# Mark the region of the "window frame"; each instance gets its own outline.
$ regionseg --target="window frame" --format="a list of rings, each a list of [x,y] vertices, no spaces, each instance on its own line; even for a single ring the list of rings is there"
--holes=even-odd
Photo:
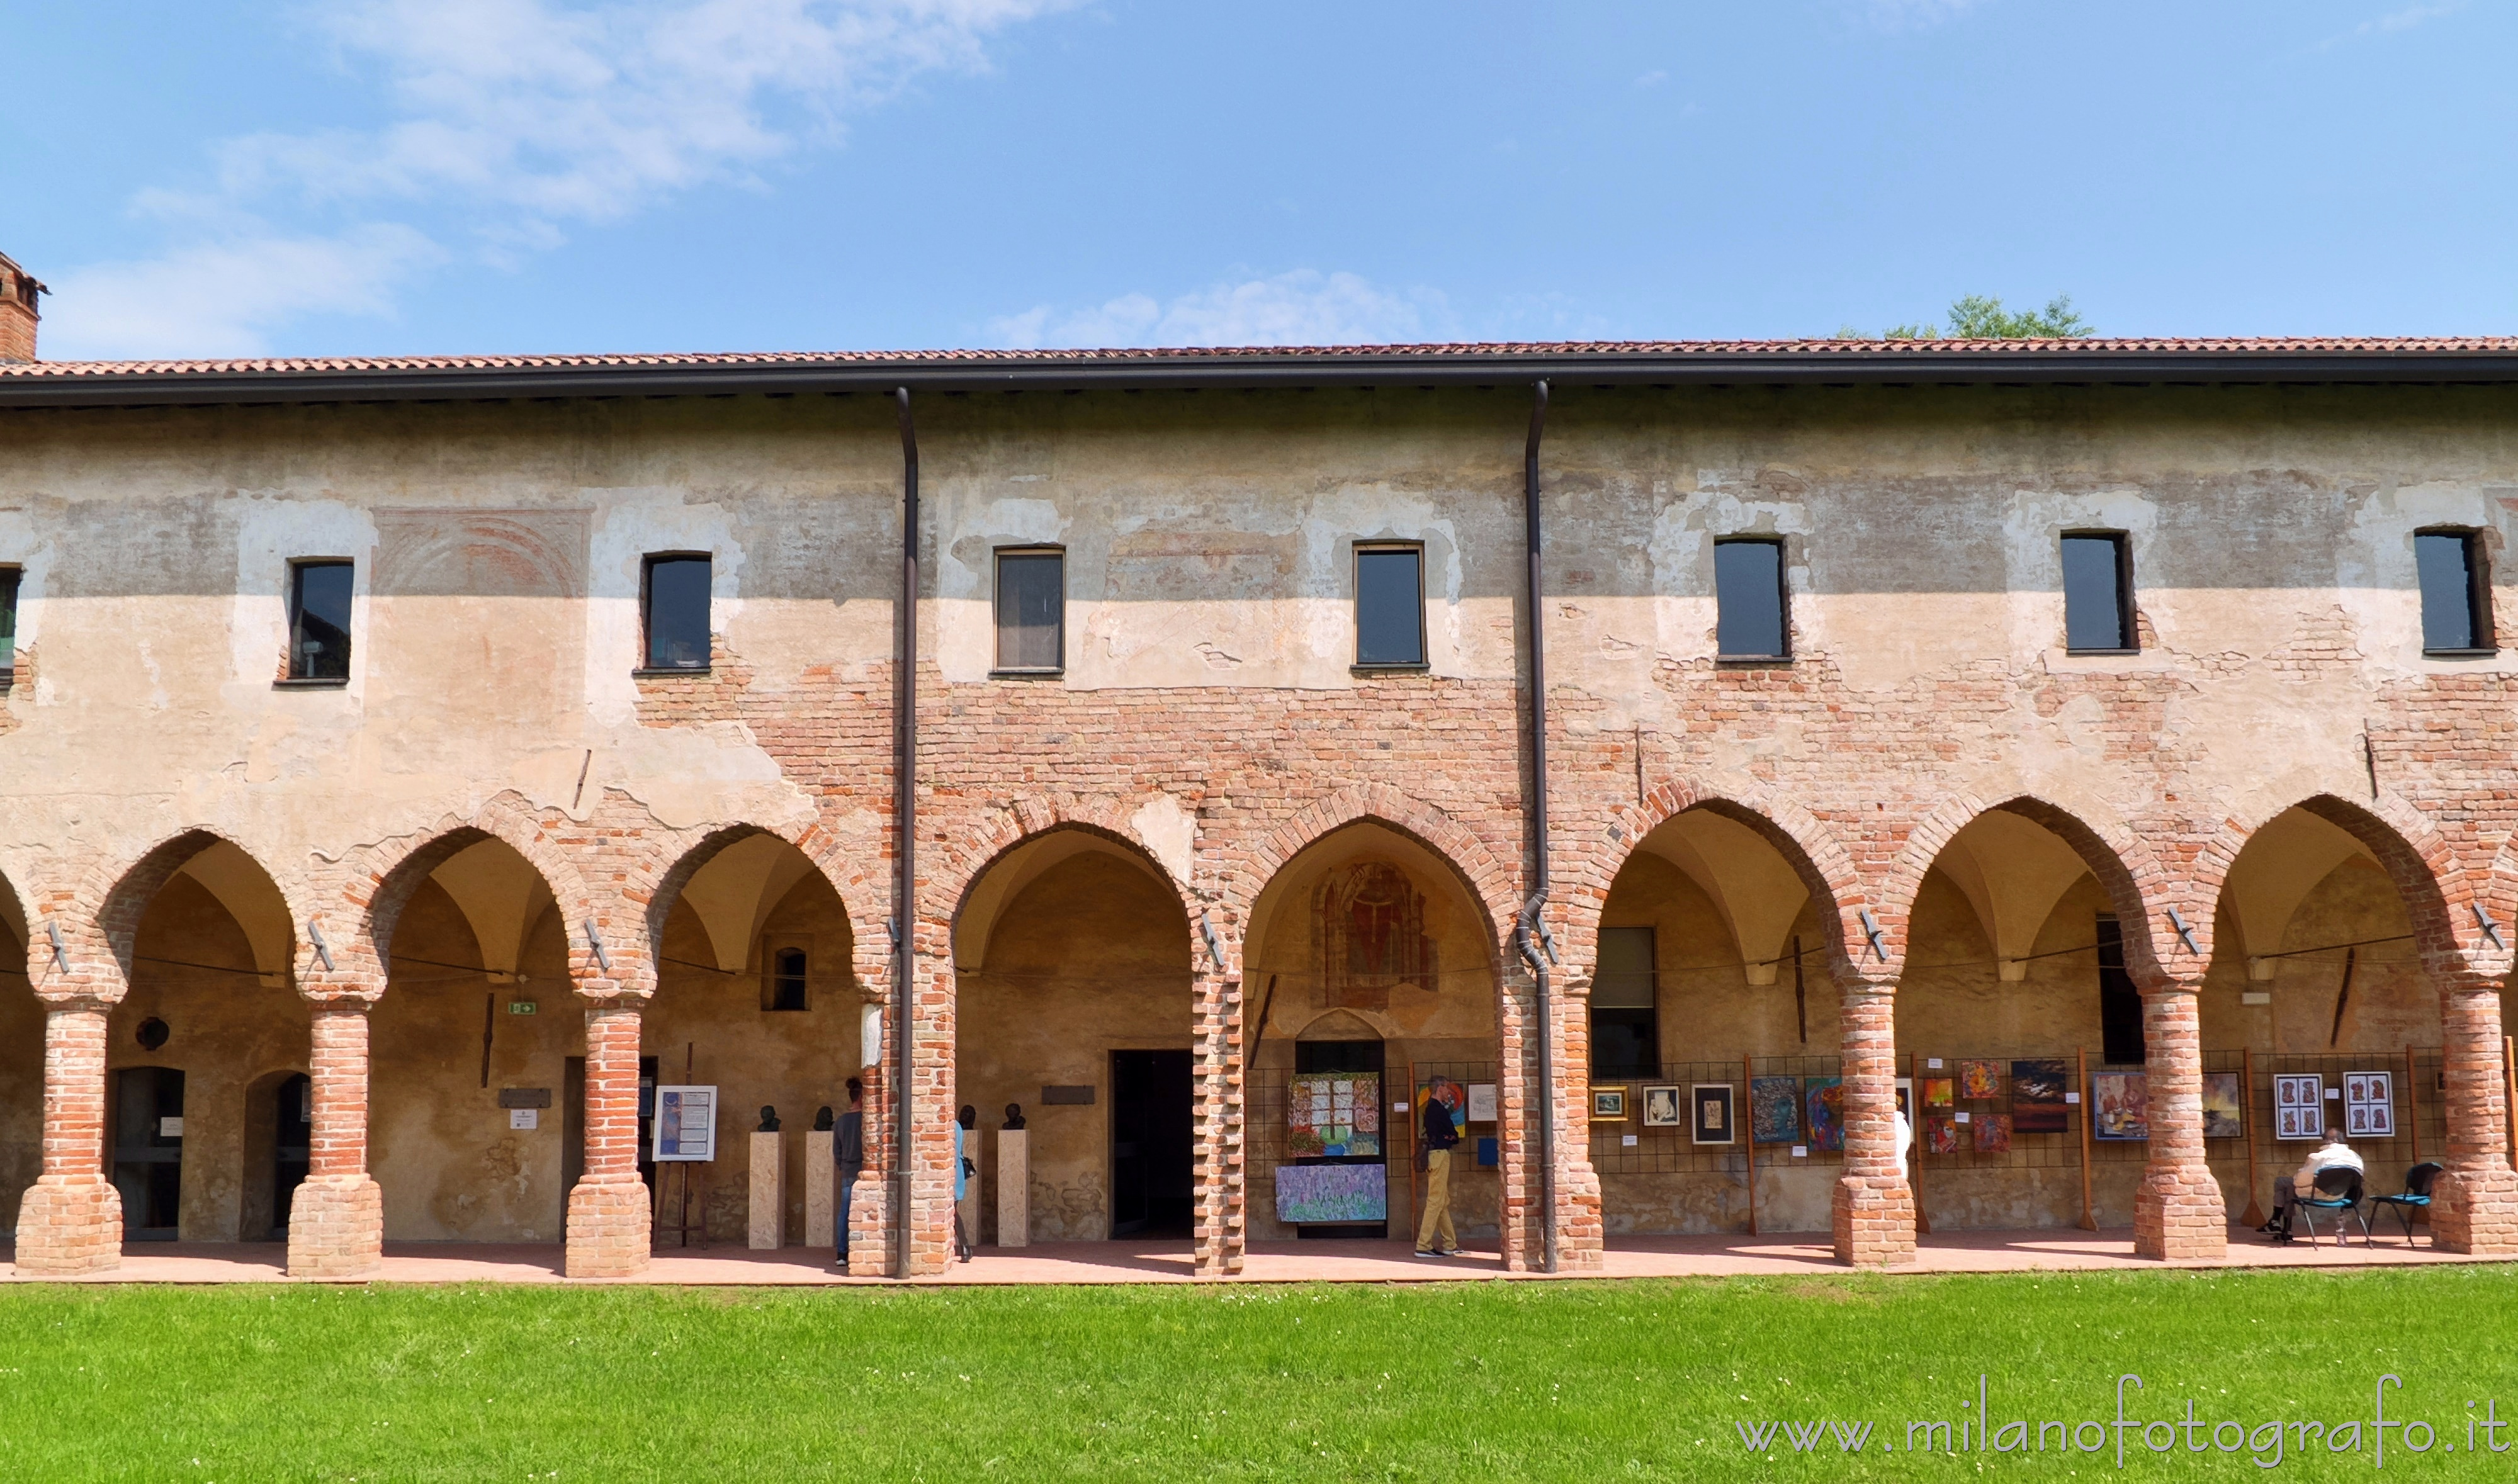
[[[1715,536],[1711,544],[1716,549],[1715,577],[1715,661],[1717,665],[1750,667],[1791,664],[1795,657],[1789,576],[1790,555],[1787,538],[1783,533],[1745,532]],[[1720,647],[1721,593],[1718,547],[1737,544],[1759,544],[1773,547],[1775,554],[1779,652],[1767,655],[1724,653]]]
[[[1065,638],[1065,615],[1068,594],[1064,566],[1065,546],[1052,543],[1029,543],[993,547],[990,572],[991,589],[992,644],[990,676],[1012,678],[1059,677],[1064,673]],[[1057,557],[1059,577],[1056,633],[1056,662],[1046,666],[1016,665],[1005,663],[1006,627],[1004,610],[1004,566],[1006,557],[1034,558]]]
[[[668,550],[642,554],[639,595],[639,648],[635,675],[686,675],[710,673],[714,664],[714,551],[701,550]],[[706,637],[702,660],[695,664],[660,664],[655,661],[653,628],[653,574],[659,562],[703,561],[709,565],[710,584],[703,632]]]
[[[283,604],[285,628],[283,676],[275,683],[282,688],[308,689],[336,689],[348,686],[357,656],[354,634],[356,615],[356,560],[348,557],[313,556],[288,559]],[[342,630],[348,650],[340,676],[322,676],[300,673],[303,658],[302,638],[304,574],[312,569],[345,568],[351,572],[350,625]]]
[[[1354,635],[1351,672],[1376,674],[1424,672],[1430,669],[1430,653],[1426,619],[1425,546],[1421,540],[1373,538],[1353,540],[1350,544],[1350,620]],[[1408,661],[1370,660],[1364,659],[1361,610],[1363,600],[1362,560],[1368,554],[1404,553],[1414,557],[1417,598],[1414,604],[1416,658]]]
[[[809,934],[763,934],[760,955],[760,1009],[762,1013],[809,1013],[813,1007],[811,985],[814,945]],[[777,965],[778,955],[789,952],[803,954],[804,960],[803,973],[796,976],[781,975]],[[778,987],[781,979],[794,978],[800,981],[799,1003],[787,1004],[778,1003]]]
[[[1592,994],[1585,998],[1586,1025],[1590,1053],[1586,1059],[1591,1077],[1598,1081],[1657,1080],[1662,1076],[1658,929],[1653,924],[1600,929],[1602,939],[1611,931],[1639,932],[1645,935],[1647,995],[1652,1002],[1647,1006],[1602,1005],[1596,1001],[1601,980],[1612,971],[1595,962]],[[1602,1038],[1597,1034],[1604,1016],[1615,1017],[1617,1023],[1632,1025],[1640,1021],[1645,1040],[1645,1063],[1621,1066],[1603,1065],[1601,1058]]]
[[[23,575],[22,565],[0,563],[0,692],[13,686],[17,653],[17,639]]]
[[[2482,529],[2468,526],[2431,526],[2416,529],[2412,533],[2417,543],[2421,536],[2456,536],[2462,545],[2467,576],[2466,593],[2468,631],[2472,646],[2465,648],[2432,648],[2425,639],[2421,652],[2426,658],[2466,659],[2496,657],[2498,652],[2496,626],[2493,612],[2490,556]],[[2426,597],[2420,590],[2417,555],[2416,560],[2416,597],[2426,604]],[[2416,612],[2422,629],[2428,628],[2426,614]]]
[[[2107,648],[2076,648],[2070,645],[2069,601],[2067,586],[2064,592],[2064,654],[2071,657],[2121,657],[2141,654],[2139,631],[2134,600],[2135,588],[2130,533],[2123,530],[2104,528],[2067,528],[2057,532],[2059,568],[2065,539],[2106,539],[2113,548],[2119,646]]]

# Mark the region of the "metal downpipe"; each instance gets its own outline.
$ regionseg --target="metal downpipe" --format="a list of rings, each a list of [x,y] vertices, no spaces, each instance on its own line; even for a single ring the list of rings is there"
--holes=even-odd
[[[894,1276],[912,1276],[914,995],[916,898],[915,775],[917,760],[917,605],[919,574],[919,457],[908,388],[894,389],[903,461],[903,535],[899,609],[901,633],[894,787],[897,873],[893,923],[896,990],[894,1036],[896,1226]]]
[[[1535,975],[1539,1052],[1538,1070],[1540,1199],[1542,1227],[1542,1271],[1553,1274],[1560,1266],[1560,1236],[1556,1198],[1556,1104],[1553,1057],[1555,1046],[1549,969],[1557,954],[1543,915],[1550,889],[1544,650],[1542,599],[1540,452],[1549,397],[1547,381],[1538,380],[1525,451],[1525,530],[1531,648],[1530,750],[1532,762],[1531,821],[1535,865],[1529,896],[1516,926],[1516,945]]]

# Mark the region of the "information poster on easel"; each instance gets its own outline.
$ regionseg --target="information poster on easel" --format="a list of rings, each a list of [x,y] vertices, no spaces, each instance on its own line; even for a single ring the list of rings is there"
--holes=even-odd
[[[652,1157],[655,1163],[713,1163],[716,1147],[715,1133],[718,1088],[714,1085],[667,1085],[657,1086]]]

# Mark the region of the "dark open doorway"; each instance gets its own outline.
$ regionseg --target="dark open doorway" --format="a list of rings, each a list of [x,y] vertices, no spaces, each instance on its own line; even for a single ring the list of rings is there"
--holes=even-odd
[[[1371,1095],[1376,1104],[1386,1105],[1392,1096],[1384,1076],[1386,1065],[1386,1044],[1378,1039],[1350,1040],[1299,1040],[1296,1044],[1296,1074],[1336,1073],[1368,1074],[1378,1080]],[[1380,1239],[1387,1236],[1388,1225],[1385,1221],[1368,1223],[1302,1223],[1296,1227],[1297,1239]],[[1293,1160],[1296,1165],[1343,1164],[1387,1166],[1384,1153],[1366,1156],[1315,1156]],[[1379,1147],[1386,1151],[1397,1136],[1385,1114]]]
[[[1112,1051],[1111,1162],[1111,1236],[1182,1237],[1194,1234],[1194,1110],[1193,1052],[1183,1050]]]
[[[181,1172],[185,1073],[165,1068],[129,1068],[116,1073],[113,1108],[113,1180],[122,1204],[125,1241],[176,1241],[180,1223]]]
[[[301,1073],[283,1080],[276,1088],[275,1140],[272,1207],[274,1235],[283,1240],[288,1229],[293,1192],[309,1174],[311,1155],[311,1080]]]

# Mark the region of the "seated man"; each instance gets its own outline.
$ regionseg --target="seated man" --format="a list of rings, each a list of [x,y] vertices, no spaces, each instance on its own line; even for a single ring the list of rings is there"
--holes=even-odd
[[[2296,1199],[2314,1195],[2316,1177],[2320,1171],[2334,1167],[2346,1167],[2356,1171],[2365,1171],[2364,1161],[2346,1143],[2344,1129],[2330,1126],[2324,1130],[2323,1143],[2310,1154],[2299,1169],[2289,1176],[2277,1176],[2275,1188],[2275,1215],[2262,1230],[2279,1241],[2290,1239],[2292,1208]]]

